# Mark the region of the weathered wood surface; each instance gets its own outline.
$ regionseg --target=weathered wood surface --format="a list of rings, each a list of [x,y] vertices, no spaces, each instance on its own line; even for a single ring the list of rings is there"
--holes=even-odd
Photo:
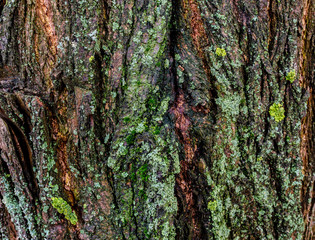
[[[87,1],[7,0],[0,3],[0,234],[1,239],[252,239],[315,239],[314,174],[315,139],[314,56],[314,5],[311,0],[262,0],[258,1],[196,0]],[[51,205],[54,198],[63,198],[77,215],[78,221],[74,226]],[[268,114],[272,103],[281,103],[285,110],[285,118],[278,123]],[[295,82],[286,81],[286,75],[295,69],[296,76]],[[215,53],[218,48],[225,49],[226,56]]]

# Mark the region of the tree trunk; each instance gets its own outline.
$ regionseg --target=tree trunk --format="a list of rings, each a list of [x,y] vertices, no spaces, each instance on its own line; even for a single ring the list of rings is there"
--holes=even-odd
[[[0,239],[263,239],[315,239],[315,127],[315,110],[314,49],[314,14],[311,0],[218,1],[200,0],[83,1],[69,0],[8,0],[0,2]]]

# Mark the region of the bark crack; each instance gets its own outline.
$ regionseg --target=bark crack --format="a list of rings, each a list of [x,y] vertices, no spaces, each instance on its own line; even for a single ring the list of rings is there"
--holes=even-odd
[[[35,200],[37,200],[38,199],[39,191],[38,185],[33,171],[33,167],[32,152],[27,139],[23,132],[5,113],[1,107],[0,108],[0,117],[7,125],[11,134],[12,138],[12,140],[17,151],[16,152],[19,158],[19,161],[22,167],[23,173],[26,180],[29,184],[29,188],[32,194],[32,200],[34,207],[35,205]]]
[[[181,232],[185,231],[184,237],[196,239],[203,239],[203,235],[200,212],[199,212],[196,200],[196,193],[194,192],[195,180],[192,174],[196,168],[196,162],[197,144],[193,139],[193,137],[190,132],[192,125],[191,121],[188,116],[189,107],[186,101],[186,95],[185,90],[180,87],[179,80],[177,74],[177,63],[175,59],[176,49],[178,44],[177,40],[179,36],[179,32],[178,28],[179,24],[178,6],[182,6],[186,15],[191,14],[191,32],[193,43],[196,48],[198,55],[202,61],[204,69],[209,80],[210,80],[210,73],[203,50],[203,45],[207,40],[206,35],[198,6],[194,1],[182,2],[178,0],[172,0],[172,26],[170,30],[170,75],[173,82],[173,90],[175,97],[173,105],[170,109],[170,113],[174,116],[175,124],[174,122],[175,131],[183,148],[183,154],[180,163],[181,168],[180,172],[176,177],[176,196],[178,199],[180,208],[177,218],[180,219],[182,214],[186,221],[184,224],[186,229],[177,229],[177,239],[183,236]],[[208,111],[208,110],[201,107],[204,113]]]

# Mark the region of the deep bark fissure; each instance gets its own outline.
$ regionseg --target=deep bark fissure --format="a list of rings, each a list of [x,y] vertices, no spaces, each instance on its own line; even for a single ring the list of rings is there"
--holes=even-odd
[[[9,117],[5,115],[4,111],[0,108],[0,117],[5,121],[8,126],[8,130],[9,130],[12,137],[12,141],[14,142],[15,151],[18,156],[19,160],[19,162],[22,166],[23,174],[28,184],[28,186],[33,196],[32,200],[35,208],[35,202],[38,198],[39,190],[37,182],[35,175],[33,171],[32,152],[27,139],[23,132]]]
[[[9,169],[8,163],[0,156],[1,164],[2,171],[3,169],[5,173],[5,176],[10,176],[11,173]],[[6,177],[6,179],[8,182],[9,187],[13,192],[14,187],[13,186],[15,185],[11,177]],[[24,212],[22,212],[22,220],[26,226],[27,219],[26,221],[27,218]],[[29,229],[24,229],[25,233],[29,239],[31,239],[31,235],[29,231]],[[19,202],[19,200],[15,193],[14,195],[13,193],[13,197],[16,202]],[[12,219],[11,218],[10,214],[7,212],[8,218]],[[1,195],[1,191],[0,193],[0,198],[2,201],[3,197]],[[15,233],[15,235],[18,235],[18,232],[14,229]],[[10,157],[8,156],[5,157],[9,160],[10,160]],[[13,226],[14,227],[14,223],[15,222],[11,222]],[[10,229],[12,228],[8,225],[8,226]],[[7,210],[5,207],[5,211],[7,211]],[[0,153],[1,155],[1,151],[0,149]]]
[[[268,10],[269,24],[269,28],[268,45],[268,50],[270,58],[272,59],[274,44],[276,36],[275,36],[277,25],[276,12],[275,14],[274,8],[277,3],[273,0],[269,0],[268,3]]]
[[[211,83],[211,76],[207,61],[203,49],[205,47],[203,42],[206,37],[198,6],[194,1],[172,1],[173,10],[171,22],[173,23],[170,34],[170,43],[171,47],[170,52],[172,66],[170,70],[173,81],[173,91],[175,95],[173,106],[170,110],[175,119],[175,131],[182,146],[182,151],[180,157],[180,164],[181,168],[180,173],[176,176],[175,194],[178,200],[179,211],[177,216],[177,220],[184,229],[177,229],[177,239],[184,237],[191,239],[202,239],[207,237],[203,222],[203,213],[199,211],[198,200],[204,201],[198,195],[197,185],[202,184],[197,178],[198,170],[196,166],[198,151],[197,142],[191,131],[192,124],[188,114],[190,108],[194,111],[200,111],[206,115],[209,111],[206,107],[199,105],[196,107],[190,107],[187,99],[192,97],[188,91],[188,83],[184,81],[181,85],[179,82],[179,76],[177,76],[177,67],[182,68],[179,62],[176,61],[176,54],[181,51],[181,44],[176,40],[183,37],[179,30],[181,26],[181,19],[178,13],[191,14],[189,34],[193,42],[194,49],[197,53],[201,60],[203,69],[204,69],[209,82]],[[213,92],[210,91],[209,93],[213,99]],[[196,32],[195,27],[201,30]],[[176,11],[176,7],[181,9]],[[213,107],[216,106],[212,101]]]
[[[175,57],[177,45],[178,30],[179,18],[176,8],[180,6],[180,0],[172,0],[172,6],[171,17],[170,24],[171,22],[170,33],[170,44],[169,48],[170,54],[170,59],[171,65],[169,70],[170,72],[170,79],[172,80],[173,94],[175,95],[174,98],[173,108],[176,108],[179,103],[178,103],[181,92],[178,82],[177,77],[176,64]],[[178,206],[179,212],[176,218],[179,223],[180,221],[179,219],[181,215],[186,216],[188,221],[191,221],[189,216],[187,216],[187,212],[185,204],[187,204],[185,197],[185,194],[179,185],[180,185],[181,178],[180,173],[176,178],[175,193],[178,202]],[[183,227],[183,229],[176,228],[176,239],[180,239],[184,232],[187,237],[190,235],[190,231],[188,227],[188,223],[180,223]],[[175,127],[175,131],[177,135],[183,144],[183,137],[181,131]],[[183,162],[185,160],[181,160],[180,163],[181,168],[181,172],[189,170],[188,169],[184,169]],[[182,158],[185,158],[185,156],[181,155]]]
[[[136,210],[135,206],[136,207],[133,203],[132,206],[130,210],[131,212],[132,210],[132,214],[135,225],[135,235],[137,239],[142,239],[140,238],[139,237],[138,230],[138,226],[137,219],[135,215]],[[135,191],[134,184],[131,184],[132,192],[132,201],[134,204],[135,200]]]

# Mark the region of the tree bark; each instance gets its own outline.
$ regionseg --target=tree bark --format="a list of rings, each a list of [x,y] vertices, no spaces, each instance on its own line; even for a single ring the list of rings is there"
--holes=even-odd
[[[315,168],[314,127],[315,115],[314,48],[314,6],[311,0],[212,1],[204,0],[79,1],[9,0],[0,2],[0,233],[1,239],[283,239],[315,239]],[[280,120],[273,117],[270,108],[276,104],[284,108],[284,118]],[[69,205],[77,218],[75,222],[69,221],[69,214],[61,209]]]
[[[302,25],[303,27],[301,41],[301,49],[299,65],[301,82],[303,87],[304,88],[309,90],[310,94],[307,104],[307,115],[302,119],[301,144],[301,156],[303,160],[303,178],[301,192],[302,211],[304,219],[304,226],[303,239],[315,239],[315,141],[315,129],[314,127],[315,117],[314,113],[315,109],[315,99],[314,92],[315,88],[314,71],[314,58],[315,60],[314,51],[314,4],[310,1],[304,1],[303,6]]]

